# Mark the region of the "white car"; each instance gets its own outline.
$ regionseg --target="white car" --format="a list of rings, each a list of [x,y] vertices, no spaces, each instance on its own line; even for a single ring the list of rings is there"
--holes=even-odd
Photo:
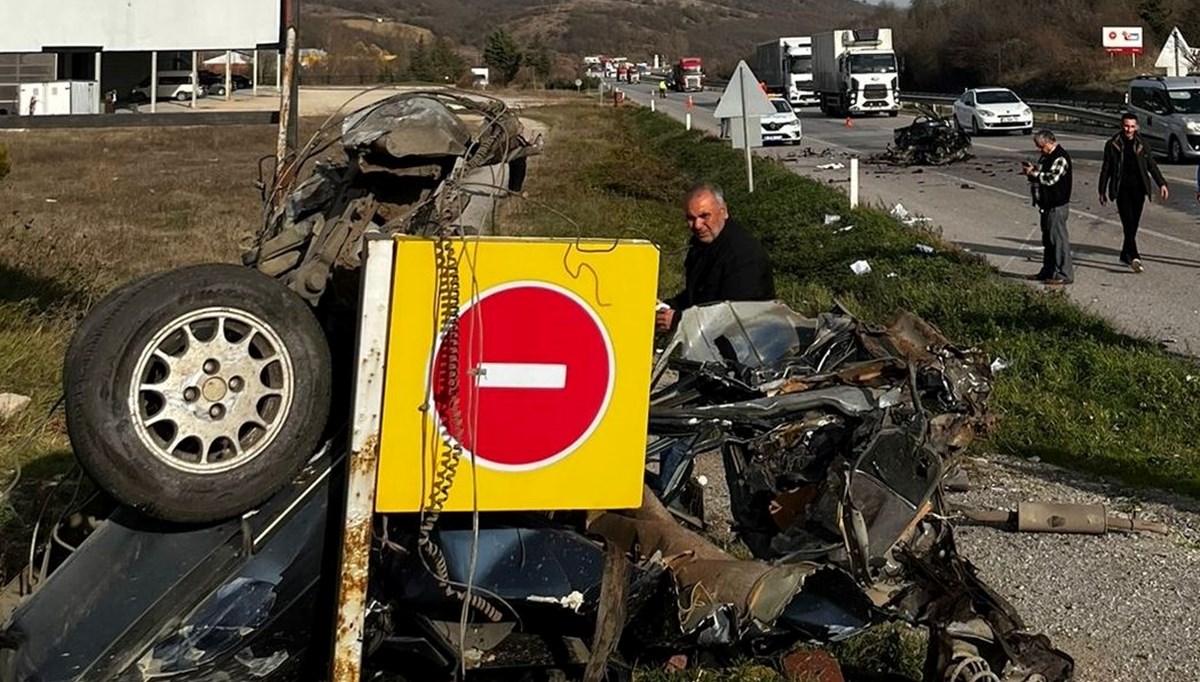
[[[775,142],[793,144],[799,144],[802,138],[802,127],[801,122],[790,103],[785,98],[773,97],[769,99],[777,112],[773,114],[761,117],[760,123],[762,140],[764,144]]]
[[[1033,125],[1032,110],[1013,91],[1003,88],[977,88],[966,90],[953,104],[955,124],[961,129],[977,135],[986,132],[1019,130],[1026,134],[1031,134]]]

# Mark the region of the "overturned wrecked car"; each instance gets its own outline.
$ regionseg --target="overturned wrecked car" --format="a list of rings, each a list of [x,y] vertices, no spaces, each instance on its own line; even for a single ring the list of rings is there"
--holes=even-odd
[[[957,123],[952,116],[941,116],[928,105],[919,105],[919,112],[910,125],[895,129],[893,135],[894,139],[884,152],[872,156],[869,160],[876,163],[904,166],[940,166],[970,159],[971,138]]]
[[[679,653],[705,651],[711,660],[761,659],[772,662],[797,644],[841,641],[887,620],[926,628],[930,638],[922,679],[967,682],[1071,679],[1074,662],[1042,636],[1028,633],[1012,608],[978,579],[970,563],[957,553],[940,488],[947,465],[986,423],[991,380],[987,357],[955,346],[921,319],[901,312],[888,326],[871,327],[841,309],[809,319],[778,303],[721,303],[687,310],[654,364],[643,504],[635,510],[558,513],[442,513],[435,523],[419,513],[373,516],[363,644],[364,679],[544,678],[628,679],[633,664],[652,665]],[[502,103],[445,93],[412,93],[389,98],[324,129],[265,189],[264,227],[242,266],[199,266],[139,279],[100,303],[79,327],[65,360],[70,435],[84,469],[123,504],[63,558],[65,541],[40,547],[23,579],[9,586],[23,598],[0,633],[0,682],[330,679],[340,525],[345,496],[348,408],[363,237],[370,232],[459,237],[485,228],[495,198],[520,187],[526,157],[538,150]],[[696,461],[715,452],[721,457],[735,534],[753,558],[736,558],[710,540]]]

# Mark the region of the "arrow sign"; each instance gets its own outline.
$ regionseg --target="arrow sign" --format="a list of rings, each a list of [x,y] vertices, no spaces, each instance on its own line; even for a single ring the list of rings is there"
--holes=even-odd
[[[738,65],[713,114],[716,119],[725,118],[756,117],[773,115],[777,112],[758,85],[759,81],[743,59]]]
[[[483,292],[477,302],[463,309],[458,320],[457,396],[451,396],[441,380],[451,358],[447,346],[439,344],[432,380],[438,423],[448,437],[484,467],[504,471],[525,471],[548,466],[566,457],[585,443],[605,414],[614,388],[615,366],[612,344],[606,329],[590,306],[571,292],[549,283],[526,281],[502,285]],[[450,404],[458,405],[453,415]]]

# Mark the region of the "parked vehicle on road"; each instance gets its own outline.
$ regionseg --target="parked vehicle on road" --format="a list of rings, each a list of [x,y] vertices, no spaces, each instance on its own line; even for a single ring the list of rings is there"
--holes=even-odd
[[[770,101],[775,108],[776,113],[768,116],[761,117],[760,121],[762,141],[766,144],[775,142],[789,144],[799,144],[802,138],[802,124],[788,100],[781,97],[770,97]]]
[[[703,69],[702,59],[698,57],[686,57],[681,59],[672,66],[671,77],[668,82],[672,88],[680,92],[699,92],[703,90],[705,75]]]
[[[1139,132],[1154,153],[1164,156],[1172,163],[1200,159],[1200,77],[1173,77],[1143,76],[1135,79],[1129,84],[1128,101],[1129,110],[1138,116]]]
[[[799,37],[783,37],[760,44],[756,47],[755,58],[755,72],[767,86],[769,92],[775,93],[785,96],[794,107],[813,105],[819,103],[813,88],[812,39],[808,35]]]
[[[872,113],[886,113],[890,116],[896,116],[900,110],[897,61],[893,48],[892,31],[888,28],[868,29],[838,29],[813,35],[813,81],[822,112],[831,116],[848,116]]]
[[[1019,130],[1025,134],[1031,134],[1033,125],[1032,109],[1012,91],[1005,88],[988,87],[967,89],[954,103],[954,122],[958,128],[976,135],[994,131],[1003,132]]]

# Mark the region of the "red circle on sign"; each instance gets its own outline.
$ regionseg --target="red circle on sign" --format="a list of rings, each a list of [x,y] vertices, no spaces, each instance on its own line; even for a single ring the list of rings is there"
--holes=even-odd
[[[1114,39],[1117,37],[1117,33],[1114,31],[1110,31],[1109,33],[1109,37],[1110,39]]]
[[[447,439],[459,445],[481,465],[500,470],[528,470],[548,466],[571,454],[590,437],[607,410],[614,382],[614,360],[611,342],[604,325],[589,305],[572,292],[541,282],[514,282],[490,289],[460,311],[458,325],[457,418],[452,417],[453,402],[444,378],[451,357],[443,338],[439,340],[431,377],[438,424]]]

